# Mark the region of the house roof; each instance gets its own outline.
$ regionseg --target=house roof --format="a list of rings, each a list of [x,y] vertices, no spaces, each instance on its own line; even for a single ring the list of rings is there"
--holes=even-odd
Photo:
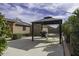
[[[30,26],[30,24],[22,21],[19,19],[10,19],[6,18],[7,21],[11,22],[15,22],[17,24],[15,25],[26,26]]]
[[[47,16],[49,17],[44,17],[43,19],[32,22],[33,23],[47,23],[45,24],[50,23],[54,23],[52,24],[56,23],[55,24],[60,22],[61,21],[63,20],[61,19],[54,18]]]
[[[12,22],[15,22],[15,19],[11,19],[6,18],[5,17],[6,21]]]

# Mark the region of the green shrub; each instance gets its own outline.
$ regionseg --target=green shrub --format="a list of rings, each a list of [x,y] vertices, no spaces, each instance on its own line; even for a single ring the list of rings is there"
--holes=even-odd
[[[71,35],[71,43],[73,50],[73,55],[79,56],[79,9],[77,9],[74,11],[75,17],[74,15],[73,19],[70,20],[73,28],[73,33]],[[71,22],[71,20],[72,20],[72,21]]]
[[[6,51],[7,44],[6,37],[7,37],[11,36],[11,32],[8,25],[7,21],[5,19],[4,14],[3,16],[0,12],[0,55],[2,55],[4,51],[5,49]]]
[[[72,13],[75,15],[71,15],[68,19],[68,21],[63,24],[63,31],[66,36],[67,38],[68,36],[67,40],[70,39],[70,45],[71,49],[70,47],[71,51],[70,49],[72,55],[74,55],[79,56],[79,9],[77,9]]]
[[[12,40],[20,39],[22,36],[22,34],[13,34]]]
[[[31,36],[31,34],[21,34],[24,36]]]
[[[69,22],[67,20],[62,26],[62,30],[64,34],[65,39],[67,43],[70,43],[70,35],[72,31],[72,29]]]
[[[7,47],[7,40],[6,42],[5,38],[0,38],[0,55],[4,54],[3,53],[3,51],[5,51]]]
[[[73,51],[71,52],[73,56],[74,55],[79,55],[79,32],[73,32],[71,35],[71,44],[70,42],[71,46],[71,47]]]

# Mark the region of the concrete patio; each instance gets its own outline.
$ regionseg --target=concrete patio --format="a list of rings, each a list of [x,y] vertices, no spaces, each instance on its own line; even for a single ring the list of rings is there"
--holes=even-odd
[[[47,39],[52,42],[50,42],[46,41],[46,39],[45,38],[35,37],[35,41],[32,42],[31,39],[31,37],[24,37],[24,38],[16,40],[15,40],[8,42],[8,46],[9,46],[5,53],[4,52],[3,56],[63,56],[64,55],[63,52],[63,46],[59,44],[59,37],[48,38],[50,39]],[[52,40],[53,41],[51,41],[51,40]]]

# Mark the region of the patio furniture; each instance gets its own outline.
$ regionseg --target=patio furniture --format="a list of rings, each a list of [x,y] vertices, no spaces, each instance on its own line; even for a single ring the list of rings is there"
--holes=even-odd
[[[40,31],[41,37],[47,38],[47,32],[46,31],[42,31],[41,33]]]

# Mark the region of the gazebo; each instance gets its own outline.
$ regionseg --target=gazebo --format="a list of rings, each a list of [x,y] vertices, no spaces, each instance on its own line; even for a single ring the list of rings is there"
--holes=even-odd
[[[43,17],[45,18],[37,21],[32,22],[32,41],[34,41],[34,24],[39,24],[43,25],[52,24],[59,24],[59,37],[60,41],[59,39],[61,45],[62,39],[62,33],[61,29],[62,19],[59,19],[53,18],[49,16],[47,17]]]

